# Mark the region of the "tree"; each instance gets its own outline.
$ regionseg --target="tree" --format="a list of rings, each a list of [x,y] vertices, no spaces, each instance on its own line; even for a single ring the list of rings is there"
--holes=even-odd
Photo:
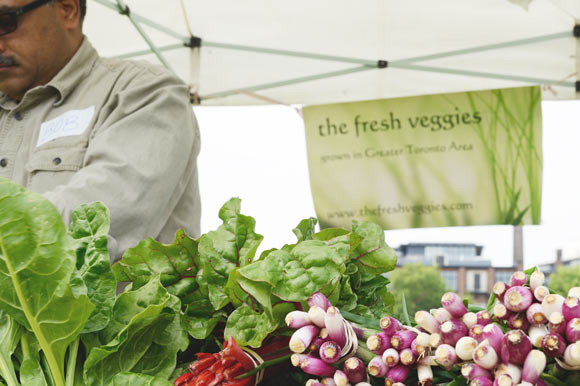
[[[569,289],[573,287],[580,286],[580,266],[560,266],[555,273],[549,276],[549,280],[548,285],[551,290],[556,292],[564,296],[567,296]]]
[[[395,304],[393,310],[395,315],[403,315],[403,310],[401,302],[401,297],[404,292],[410,319],[412,319],[416,311],[420,310],[424,310],[428,311],[433,308],[437,308],[441,307],[441,297],[446,291],[446,282],[441,276],[438,268],[433,266],[425,266],[418,264],[413,264],[400,267],[398,267],[387,275],[391,282],[388,287],[392,292],[395,298]]]

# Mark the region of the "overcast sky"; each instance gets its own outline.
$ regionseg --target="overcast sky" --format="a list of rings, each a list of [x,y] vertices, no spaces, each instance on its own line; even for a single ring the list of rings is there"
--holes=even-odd
[[[202,198],[202,232],[213,230],[221,224],[218,214],[219,208],[231,197],[242,198],[242,213],[255,217],[257,224],[257,232],[265,236],[260,251],[296,241],[292,230],[302,218],[316,217],[310,189],[303,120],[295,109],[288,106],[252,106],[248,107],[195,107],[202,135],[202,149],[199,160],[200,183]],[[565,258],[580,257],[580,101],[547,101],[542,103],[544,155],[542,226],[524,226],[524,264],[526,268],[553,260],[558,248],[563,249]],[[386,242],[393,247],[410,242],[444,242],[473,243],[484,246],[483,256],[490,259],[494,265],[512,265],[513,228],[509,226],[477,226],[386,231]]]

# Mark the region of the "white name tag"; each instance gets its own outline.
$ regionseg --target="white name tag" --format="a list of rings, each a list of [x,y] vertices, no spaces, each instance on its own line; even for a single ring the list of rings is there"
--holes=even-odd
[[[61,137],[79,135],[85,131],[89,125],[95,113],[95,105],[82,110],[72,110],[67,112],[56,118],[41,124],[38,140],[36,146],[38,147],[50,141]]]

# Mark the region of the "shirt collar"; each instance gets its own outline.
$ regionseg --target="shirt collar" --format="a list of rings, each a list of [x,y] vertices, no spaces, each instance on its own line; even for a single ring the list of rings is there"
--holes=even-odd
[[[85,36],[80,47],[71,59],[57,74],[52,80],[48,82],[46,86],[54,88],[58,92],[59,96],[55,102],[55,106],[59,106],[74,89],[82,79],[83,79],[89,74],[98,58],[98,53]]]
[[[58,95],[54,105],[57,106],[63,103],[67,96],[72,92],[79,82],[89,74],[98,58],[98,53],[85,36],[80,47],[70,60],[57,74],[54,78],[45,85],[38,87],[32,90],[43,89],[50,89],[55,90]],[[19,102],[13,100],[3,93],[0,93],[0,107],[7,109],[11,109],[17,106]]]

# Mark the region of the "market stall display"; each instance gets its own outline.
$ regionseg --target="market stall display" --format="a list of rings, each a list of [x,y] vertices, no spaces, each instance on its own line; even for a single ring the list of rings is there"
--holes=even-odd
[[[0,188],[0,271],[6,280],[0,281],[0,328],[4,333],[0,345],[0,374],[7,386],[36,384],[61,385],[243,385],[295,384],[320,385],[482,385],[572,385],[580,379],[580,288],[574,287],[566,294],[551,293],[542,274],[535,269],[515,273],[509,283],[496,283],[486,308],[468,304],[452,291],[443,295],[439,309],[418,311],[414,316],[389,314],[394,300],[388,291],[386,273],[395,268],[396,256],[386,243],[382,229],[374,223],[354,222],[351,230],[335,229],[315,230],[316,219],[303,220],[294,230],[298,242],[255,255],[262,237],[254,231],[255,220],[240,213],[240,199],[231,199],[219,212],[224,224],[194,241],[181,230],[172,245],[163,245],[151,239],[142,241],[111,267],[107,250],[108,210],[99,202],[78,208],[68,231],[55,208],[44,198],[2,178]],[[129,283],[123,292],[114,295],[119,282]]]

